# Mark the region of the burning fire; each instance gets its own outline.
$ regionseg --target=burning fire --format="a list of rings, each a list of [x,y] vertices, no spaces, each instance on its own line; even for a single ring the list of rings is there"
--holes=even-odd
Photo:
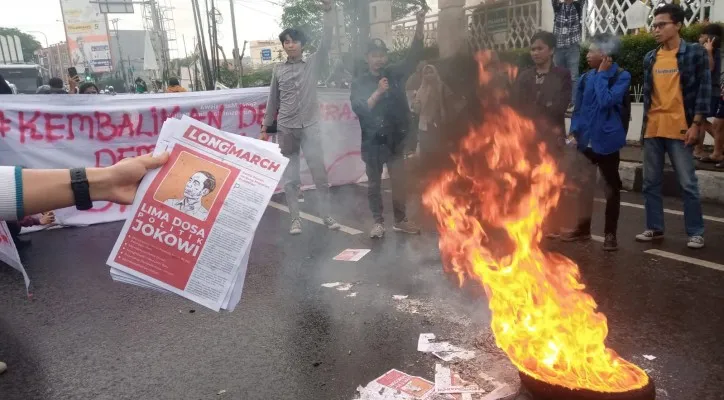
[[[452,155],[456,170],[443,172],[425,191],[423,202],[437,218],[440,235],[440,248],[447,269],[456,273],[461,281],[471,278],[480,282],[486,291],[492,313],[492,327],[497,343],[519,370],[539,380],[573,389],[585,389],[603,392],[622,392],[644,387],[650,378],[640,368],[622,358],[604,344],[608,331],[606,316],[596,311],[597,305],[580,281],[579,267],[561,254],[545,253],[540,247],[542,222],[558,201],[564,178],[546,147],[536,136],[534,124],[500,101],[507,93],[503,87],[494,87],[509,71],[498,64],[487,51],[478,55],[480,86],[485,92],[483,124],[470,128],[457,153]]]

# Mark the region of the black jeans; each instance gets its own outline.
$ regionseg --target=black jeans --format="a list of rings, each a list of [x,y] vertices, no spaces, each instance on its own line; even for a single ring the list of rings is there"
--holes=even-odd
[[[384,163],[386,164],[390,178],[392,193],[393,210],[395,222],[402,222],[406,217],[406,197],[404,156],[402,151],[396,152],[391,151],[388,145],[382,144],[370,144],[365,146],[362,157],[366,165],[366,172],[368,179],[368,199],[371,212],[376,223],[383,223],[383,203],[381,189],[381,181]]]
[[[595,153],[588,147],[583,153],[588,161],[585,172],[581,184],[579,196],[579,207],[578,214],[579,222],[577,228],[580,232],[586,233],[590,233],[595,187],[597,175],[597,170],[600,170],[605,182],[605,194],[606,198],[605,219],[605,226],[604,230],[605,234],[616,234],[620,210],[620,192],[622,184],[619,173],[620,155],[618,151],[614,153],[603,155]]]

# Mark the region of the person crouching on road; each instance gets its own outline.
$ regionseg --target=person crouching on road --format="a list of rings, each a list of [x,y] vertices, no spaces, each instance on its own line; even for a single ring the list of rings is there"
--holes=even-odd
[[[366,54],[367,70],[362,72],[353,82],[351,90],[351,105],[360,122],[361,130],[361,154],[366,166],[366,172],[368,179],[368,202],[374,218],[374,225],[370,233],[370,238],[382,238],[385,233],[381,187],[381,178],[384,164],[387,164],[391,183],[394,220],[393,230],[411,234],[420,234],[420,228],[407,219],[406,208],[405,166],[404,161],[406,141],[409,127],[410,112],[406,95],[404,81],[415,69],[423,56],[423,30],[425,19],[425,11],[417,13],[417,26],[413,42],[405,60],[400,65],[388,65],[387,45],[381,39],[375,39],[369,43]]]
[[[594,196],[594,187],[599,169],[605,181],[606,206],[603,249],[607,251],[617,250],[617,225],[619,217],[621,180],[619,175],[620,149],[625,145],[630,112],[629,88],[631,80],[631,74],[612,60],[620,47],[619,39],[606,33],[594,36],[587,55],[587,61],[591,69],[581,76],[577,85],[576,106],[572,118],[570,131],[578,150],[585,156],[586,168],[581,184],[579,195],[579,221],[576,229],[561,236],[562,241],[590,240],[591,236],[591,224]]]

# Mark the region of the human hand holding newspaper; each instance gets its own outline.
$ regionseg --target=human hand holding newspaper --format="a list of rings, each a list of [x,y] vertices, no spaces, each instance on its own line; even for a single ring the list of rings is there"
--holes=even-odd
[[[154,154],[169,153],[169,160],[163,167],[146,175],[138,189],[131,212],[107,261],[114,280],[177,294],[217,311],[221,309],[232,311],[240,300],[253,235],[289,160],[281,155],[278,145],[224,132],[188,117],[167,120],[161,130]]]

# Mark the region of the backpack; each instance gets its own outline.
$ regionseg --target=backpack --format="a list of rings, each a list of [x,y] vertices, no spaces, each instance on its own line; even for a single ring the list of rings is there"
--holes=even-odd
[[[631,106],[630,85],[629,88],[624,95],[623,102],[621,106],[617,106],[619,115],[625,132],[628,132],[629,127],[631,119]],[[619,66],[616,72],[609,80],[608,87],[610,90],[616,82],[620,74],[625,71],[625,70],[620,67]],[[585,83],[586,81],[585,76],[589,73],[586,73],[581,80],[581,84],[582,90],[585,94]]]

